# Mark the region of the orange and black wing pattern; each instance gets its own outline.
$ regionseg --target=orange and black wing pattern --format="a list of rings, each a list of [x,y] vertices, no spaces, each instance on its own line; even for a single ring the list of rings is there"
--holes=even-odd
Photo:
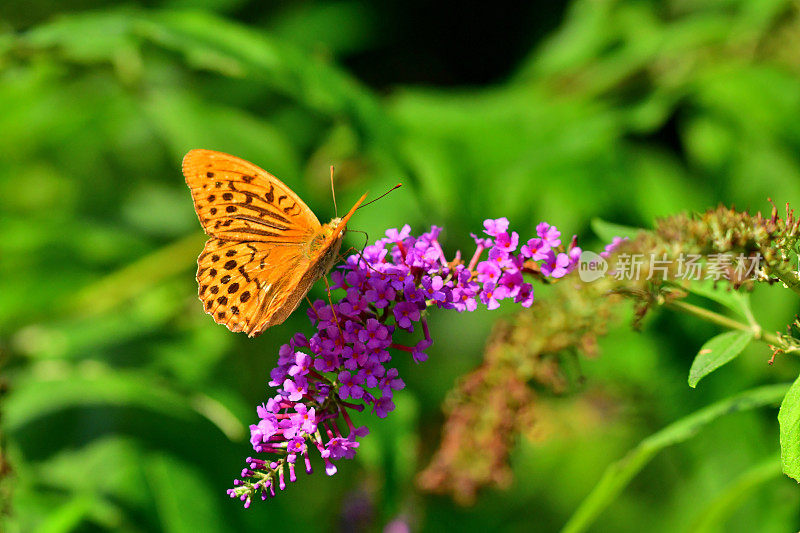
[[[320,223],[314,214],[292,190],[278,179],[259,167],[242,159],[216,151],[197,149],[191,151],[184,157],[182,167],[186,182],[191,190],[196,211],[202,225],[208,235],[222,239],[240,241],[257,241],[282,245],[290,243],[300,244],[306,242],[321,229]]]

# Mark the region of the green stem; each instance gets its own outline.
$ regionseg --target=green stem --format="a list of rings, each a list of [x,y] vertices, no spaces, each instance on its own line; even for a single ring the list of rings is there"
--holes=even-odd
[[[774,269],[769,272],[776,277],[782,282],[790,289],[800,295],[800,281],[794,271],[783,271],[778,269]]]
[[[692,315],[702,319],[731,329],[752,332],[755,338],[772,345],[781,345],[784,343],[775,335],[770,333],[764,332],[760,325],[756,323],[752,324],[743,323],[726,316],[695,305],[680,301],[674,301],[665,305],[669,308],[681,311]]]

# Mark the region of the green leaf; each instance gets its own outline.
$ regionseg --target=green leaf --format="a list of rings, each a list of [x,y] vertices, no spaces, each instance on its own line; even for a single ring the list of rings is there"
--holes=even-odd
[[[135,40],[131,33],[131,21],[135,19],[135,11],[125,8],[106,11],[101,11],[63,16],[33,29],[24,35],[23,40],[27,45],[36,48],[47,48],[56,47],[66,56],[77,61],[94,62],[111,59],[122,50],[134,47]]]
[[[797,378],[786,395],[781,405],[778,417],[780,432],[781,460],[783,472],[788,476],[800,482],[800,377]]]
[[[188,63],[198,68],[213,70],[232,77],[247,77],[269,85],[273,89],[289,96],[325,115],[344,115],[354,117],[364,131],[364,138],[374,142],[395,144],[393,126],[383,111],[378,100],[365,88],[349,75],[329,63],[308,54],[286,42],[272,38],[267,34],[204,12],[187,10],[183,11],[159,12],[149,17],[138,19],[137,33],[161,46],[184,53]]]
[[[765,483],[780,476],[780,462],[777,457],[773,456],[762,462],[755,465],[740,475],[708,503],[704,507],[693,525],[689,530],[694,533],[712,533],[724,530],[725,521],[738,509],[742,501],[755,490]]]
[[[45,520],[37,529],[37,533],[66,533],[78,530],[81,525],[90,513],[91,508],[95,504],[93,496],[89,494],[82,494],[74,497],[66,503],[51,511]]]
[[[67,311],[73,314],[98,315],[127,302],[131,298],[151,290],[157,283],[190,269],[192,259],[197,253],[197,249],[202,247],[207,236],[199,231],[197,232],[156,250],[121,269],[115,271],[80,289],[67,304]]]
[[[749,293],[739,292],[733,290],[729,290],[727,285],[723,286],[718,284],[715,285],[714,280],[701,280],[688,283],[674,283],[679,287],[692,293],[714,301],[743,316],[751,320],[752,316],[750,306]]]
[[[51,379],[34,379],[17,381],[14,392],[6,403],[4,413],[4,425],[7,430],[14,431],[41,418],[68,408],[106,405],[143,408],[172,417],[189,420],[199,415],[207,417],[205,413],[197,411],[186,398],[158,382],[157,377],[145,372],[111,370],[99,365],[89,369],[49,368],[50,372],[58,371],[58,376]],[[41,372],[46,371],[47,365],[41,365]]]
[[[635,475],[660,451],[666,447],[686,441],[708,424],[723,415],[775,404],[786,394],[790,384],[780,384],[759,387],[720,401],[683,418],[645,439],[624,457],[608,466],[597,484],[592,491],[583,501],[563,529],[562,533],[574,533],[587,530],[605,508],[616,498]],[[800,389],[797,382],[791,388]]]
[[[591,222],[591,228],[600,238],[611,243],[614,237],[622,237],[633,238],[641,231],[644,229],[610,223],[599,218],[593,218]]]
[[[694,388],[701,379],[738,356],[752,340],[754,336],[752,331],[728,331],[712,338],[703,345],[693,361],[688,378],[689,385]]]
[[[156,502],[160,524],[160,530],[171,533],[220,532],[228,530],[223,522],[220,504],[226,499],[220,496],[220,490],[212,488],[199,470],[189,463],[181,461],[174,456],[165,454],[154,454],[146,460],[145,467],[147,478]]]
[[[300,165],[295,148],[282,131],[267,121],[244,111],[215,104],[198,98],[190,92],[178,89],[164,88],[153,92],[145,107],[153,122],[162,134],[165,142],[171,148],[173,156],[177,162],[190,148],[207,147],[236,154],[241,157],[254,161],[278,176],[299,176]]]
[[[79,447],[63,447],[46,460],[31,464],[32,470],[26,477],[40,480],[30,489],[46,493],[50,492],[62,494],[91,495],[94,500],[88,513],[96,523],[103,523],[110,527],[123,518],[125,510],[144,505],[148,493],[142,469],[143,448],[147,447],[135,437],[112,435],[94,439]],[[114,464],[114,469],[107,469],[108,464]],[[100,477],[96,472],[105,472]]]

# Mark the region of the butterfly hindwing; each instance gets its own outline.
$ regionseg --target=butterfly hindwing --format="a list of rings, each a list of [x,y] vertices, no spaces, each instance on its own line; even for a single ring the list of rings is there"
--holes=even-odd
[[[259,167],[242,159],[216,151],[198,149],[189,151],[183,160],[183,173],[192,193],[196,211],[206,233],[222,239],[242,241],[256,241],[279,244],[307,242],[321,227],[315,215],[295,193],[278,179]]]
[[[295,293],[303,273],[309,267],[300,246],[275,246],[259,242],[238,242],[211,238],[206,243],[204,250],[198,258],[198,294],[206,312],[212,316],[216,322],[225,325],[232,331],[242,331],[251,336],[259,335],[266,327],[283,322],[275,320],[288,299]]]

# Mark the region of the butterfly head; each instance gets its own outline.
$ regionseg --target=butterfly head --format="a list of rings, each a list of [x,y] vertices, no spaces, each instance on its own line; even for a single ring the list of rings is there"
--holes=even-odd
[[[329,246],[334,242],[341,242],[346,225],[351,217],[361,204],[366,197],[365,193],[355,204],[345,216],[333,218],[330,222],[322,226],[321,230],[315,235],[310,244],[310,249],[312,252],[318,250],[322,247]]]

